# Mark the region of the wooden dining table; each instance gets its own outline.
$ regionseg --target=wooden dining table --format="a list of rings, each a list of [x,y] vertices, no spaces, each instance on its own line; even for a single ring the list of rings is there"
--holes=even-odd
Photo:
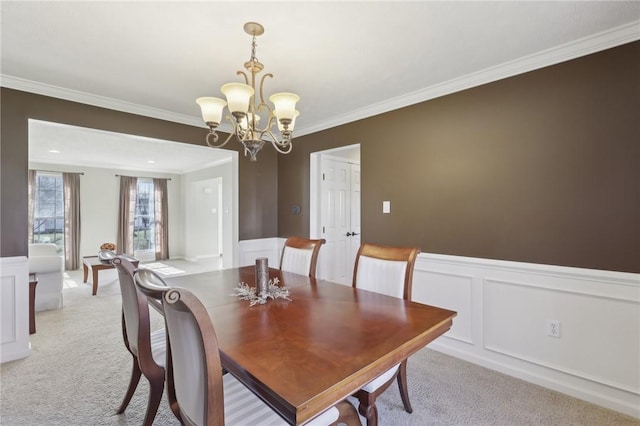
[[[277,299],[253,306],[234,295],[234,289],[242,282],[254,287],[255,277],[255,266],[249,266],[170,278],[166,280],[169,286],[187,288],[200,299],[208,311],[216,332],[223,367],[261,398],[292,425],[301,425],[355,392],[382,373],[404,360],[450,329],[457,312],[367,291],[274,269],[269,270],[270,279],[279,279],[279,285],[289,289],[289,300]]]

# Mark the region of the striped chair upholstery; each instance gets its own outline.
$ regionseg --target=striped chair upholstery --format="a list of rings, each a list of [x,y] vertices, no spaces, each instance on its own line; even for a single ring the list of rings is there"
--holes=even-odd
[[[281,270],[309,276],[315,278],[317,266],[317,262],[320,248],[327,241],[323,239],[306,239],[298,237],[289,237],[285,243],[282,252],[280,266]]]
[[[230,374],[222,375],[222,371],[216,334],[206,309],[199,299],[186,289],[161,287],[154,284],[159,278],[152,270],[139,270],[135,276],[135,282],[139,289],[150,297],[156,298],[162,301],[168,337],[167,357],[168,361],[167,380],[167,391],[170,407],[183,425],[286,425],[287,423],[264,402]],[[316,426],[333,424],[340,420],[350,424],[360,424],[359,418],[353,406],[348,401],[342,401],[340,409],[334,406],[319,415],[306,424]]]
[[[137,387],[142,374],[149,380],[150,393],[143,425],[152,425],[163,393],[164,387],[166,352],[166,333],[164,328],[153,331],[150,330],[150,317],[147,297],[137,289],[134,283],[134,273],[136,269],[129,256],[116,255],[110,260],[118,271],[122,300],[122,327],[124,343],[133,358],[133,366],[129,386],[117,413],[122,414],[127,407]]]
[[[388,247],[371,244],[362,244],[357,254],[354,268],[353,287],[376,292],[394,297],[410,300],[412,286],[413,272],[419,248]],[[376,398],[389,387],[396,378],[405,410],[411,414],[412,410],[408,394],[406,374],[406,359],[399,364],[388,370],[370,382],[355,394],[359,401],[358,411],[367,419],[367,425],[377,425],[377,415]]]

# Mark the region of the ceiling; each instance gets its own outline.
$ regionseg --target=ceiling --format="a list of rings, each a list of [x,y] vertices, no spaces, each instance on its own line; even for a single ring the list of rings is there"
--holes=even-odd
[[[258,38],[257,57],[274,77],[265,81],[265,96],[282,91],[296,92],[301,98],[295,136],[314,132],[640,39],[640,2],[597,1],[591,2],[398,2],[268,2],[187,2],[129,1],[125,2],[1,1],[2,86],[124,111],[204,127],[195,98],[202,96],[221,96],[220,85],[241,79],[235,74],[249,58],[251,38],[242,29],[244,22],[257,21],[265,26],[265,34]]]
[[[181,174],[206,168],[232,161],[230,151],[214,149],[188,144],[169,144],[164,141],[147,138],[36,120],[29,120],[29,161],[37,163],[60,164],[78,166],[164,173]]]

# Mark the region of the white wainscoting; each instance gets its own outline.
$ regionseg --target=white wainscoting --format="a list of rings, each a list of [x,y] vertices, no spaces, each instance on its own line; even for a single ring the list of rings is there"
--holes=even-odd
[[[26,257],[8,257],[0,258],[0,313],[0,362],[6,362],[30,356],[29,327],[28,321],[29,305],[28,262]]]
[[[267,257],[270,268],[279,268],[281,250],[285,240],[280,238],[275,237],[271,238],[248,240],[239,241],[239,266],[255,265],[255,260],[260,257]]]
[[[433,349],[635,417],[640,418],[640,274],[636,274],[470,258],[423,253],[419,255],[414,273],[413,299],[422,303],[444,307],[458,312],[450,332],[428,345]],[[547,336],[547,329],[549,320],[560,322],[560,337]]]

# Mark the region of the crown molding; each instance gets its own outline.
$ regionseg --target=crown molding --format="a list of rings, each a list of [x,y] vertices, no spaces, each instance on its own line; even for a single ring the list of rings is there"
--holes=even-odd
[[[640,20],[636,20],[628,24],[530,55],[451,80],[365,107],[310,126],[301,126],[295,131],[298,136],[309,134],[408,106],[467,89],[538,69],[638,40],[640,39]],[[110,109],[198,127],[206,128],[200,117],[194,117],[111,98],[28,80],[0,73],[0,85],[4,87]],[[218,130],[228,132],[232,129],[223,123]]]
[[[309,134],[412,105],[471,88],[577,58],[635,41],[640,40],[640,19],[628,24],[530,55],[454,79],[356,110],[321,123],[296,129],[296,136]]]
[[[189,116],[151,107],[93,94],[20,78],[4,74],[0,74],[0,85],[4,87],[70,101],[143,116],[199,127],[206,127],[201,118]]]

